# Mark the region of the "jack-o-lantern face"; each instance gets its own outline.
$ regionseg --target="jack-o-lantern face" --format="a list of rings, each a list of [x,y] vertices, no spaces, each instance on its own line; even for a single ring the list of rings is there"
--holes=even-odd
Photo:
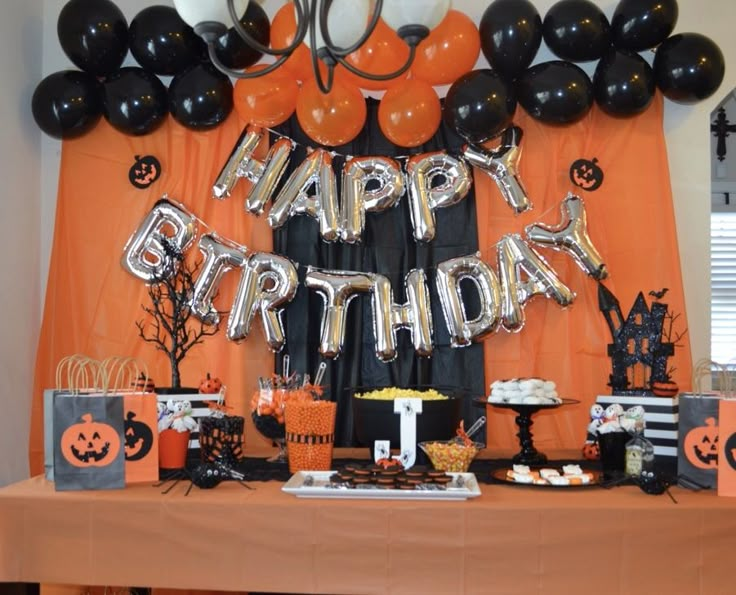
[[[92,414],[83,414],[81,422],[69,426],[61,436],[61,451],[66,461],[76,467],[107,466],[115,460],[120,450],[120,440],[115,429],[108,424],[92,421]]]
[[[125,452],[125,459],[128,461],[136,461],[145,457],[151,450],[153,443],[153,433],[150,427],[145,423],[135,420],[136,412],[128,411],[124,424],[125,444],[124,448]]]
[[[728,463],[732,469],[736,470],[736,433],[732,433],[726,441],[724,445],[724,452],[726,459]]]
[[[705,420],[705,426],[695,427],[685,435],[683,448],[688,461],[694,466],[701,469],[713,469],[717,468],[718,460],[718,429],[715,418],[710,417]]]
[[[141,189],[147,188],[160,177],[161,171],[160,163],[156,157],[152,155],[147,155],[142,157],[135,155],[135,162],[129,171],[129,180],[134,187]]]
[[[583,445],[582,452],[583,458],[586,460],[600,460],[600,448],[597,442],[587,442]]]
[[[595,157],[593,160],[581,159],[574,161],[570,168],[569,175],[573,184],[587,191],[593,191],[599,188],[603,182],[604,175],[602,170],[598,164],[598,161]]]

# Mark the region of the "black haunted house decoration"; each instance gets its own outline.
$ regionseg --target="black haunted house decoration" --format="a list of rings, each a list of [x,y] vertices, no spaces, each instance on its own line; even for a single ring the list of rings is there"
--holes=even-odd
[[[598,292],[599,308],[605,317],[612,334],[613,342],[607,346],[607,352],[612,362],[612,370],[608,384],[612,390],[612,394],[625,395],[644,395],[651,394],[650,386],[656,382],[668,381],[667,359],[674,355],[675,343],[669,342],[663,333],[664,325],[668,312],[668,305],[654,301],[649,309],[642,291],[638,294],[626,319],[623,318],[618,300],[603,284],[599,282]]]

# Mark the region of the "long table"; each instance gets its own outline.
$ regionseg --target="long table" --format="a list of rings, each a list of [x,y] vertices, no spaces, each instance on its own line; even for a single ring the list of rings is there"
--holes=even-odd
[[[280,482],[253,482],[251,491],[231,481],[212,490],[194,489],[186,496],[187,483],[181,482],[168,495],[149,485],[132,486],[120,491],[55,492],[53,484],[37,477],[0,489],[0,581],[98,585],[141,585],[173,588],[341,594],[560,593],[632,594],[641,593],[704,594],[733,593],[735,584],[732,547],[736,544],[736,499],[720,498],[714,493],[671,488],[674,498],[647,495],[635,487],[564,489],[482,484],[482,497],[465,501],[347,500],[299,499],[282,491]]]

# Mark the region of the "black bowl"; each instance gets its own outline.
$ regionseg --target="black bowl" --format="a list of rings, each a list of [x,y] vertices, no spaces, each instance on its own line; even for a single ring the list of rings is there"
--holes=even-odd
[[[358,398],[354,395],[382,389],[387,387],[358,387],[349,389],[352,399],[355,441],[360,445],[372,449],[375,440],[390,440],[392,449],[400,449],[400,414],[394,412],[394,400],[381,400]],[[422,391],[432,388],[450,398],[441,400],[422,400],[422,414],[417,414],[417,442],[440,440],[447,440],[455,436],[462,416],[462,401],[468,394],[466,390],[455,387],[432,386],[426,385],[419,386],[401,387]]]

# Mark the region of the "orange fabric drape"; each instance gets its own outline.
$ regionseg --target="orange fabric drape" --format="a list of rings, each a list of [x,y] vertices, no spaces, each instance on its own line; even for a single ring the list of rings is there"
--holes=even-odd
[[[246,181],[240,183],[229,200],[219,201],[211,199],[211,187],[244,126],[234,115],[212,132],[192,132],[170,119],[153,134],[134,138],[115,131],[103,119],[93,131],[78,139],[63,142],[54,237],[43,320],[36,360],[30,442],[31,473],[39,473],[43,470],[42,389],[53,386],[56,363],[67,354],[82,353],[98,360],[113,355],[133,356],[145,362],[158,387],[171,385],[167,358],[139,337],[135,322],[145,317],[140,304],[149,303],[145,283],[126,272],[119,263],[127,240],[163,193],[181,204],[219,234],[254,251],[271,251],[271,231],[265,220],[243,212]],[[271,371],[274,362],[256,323],[249,339],[238,345],[227,340],[223,328],[216,336],[207,338],[188,353],[181,366],[183,386],[196,386],[207,371],[222,379],[228,388],[227,397],[236,412],[242,413],[257,376]],[[144,191],[132,187],[127,176],[136,156],[155,155],[161,163],[162,176]],[[237,286],[238,274],[228,274],[214,303],[219,310],[229,310]],[[200,224],[200,233],[208,230]]]
[[[623,119],[611,118],[595,107],[582,121],[567,127],[544,126],[519,109],[514,120],[524,131],[520,172],[534,209],[517,216],[505,205],[492,179],[475,171],[479,242],[484,260],[496,266],[496,243],[505,233],[522,233],[532,222],[554,227],[563,221],[559,206],[569,191],[584,199],[590,237],[605,262],[610,276],[603,282],[618,299],[624,318],[641,290],[651,305],[649,291],[669,288],[662,300],[678,318],[673,329],[683,334],[687,329],[684,299],[664,133],[662,128],[663,98],[658,94],[650,108],[638,117]],[[486,381],[522,376],[538,376],[556,381],[561,396],[577,399],[583,403],[536,415],[533,431],[536,446],[573,448],[581,445],[585,437],[589,408],[597,395],[612,393],[607,384],[612,365],[606,349],[613,339],[598,304],[597,283],[585,274],[567,253],[536,247],[566,285],[577,294],[574,303],[564,310],[552,300],[536,296],[525,306],[526,324],[519,333],[498,332],[484,342]],[[488,420],[488,447],[508,447],[516,444],[513,412],[489,411]],[[578,159],[597,160],[604,173],[603,183],[596,191],[587,192],[573,185],[569,176],[570,165]],[[691,375],[690,349],[686,334],[669,363],[676,368],[673,376],[683,390],[689,387]]]

